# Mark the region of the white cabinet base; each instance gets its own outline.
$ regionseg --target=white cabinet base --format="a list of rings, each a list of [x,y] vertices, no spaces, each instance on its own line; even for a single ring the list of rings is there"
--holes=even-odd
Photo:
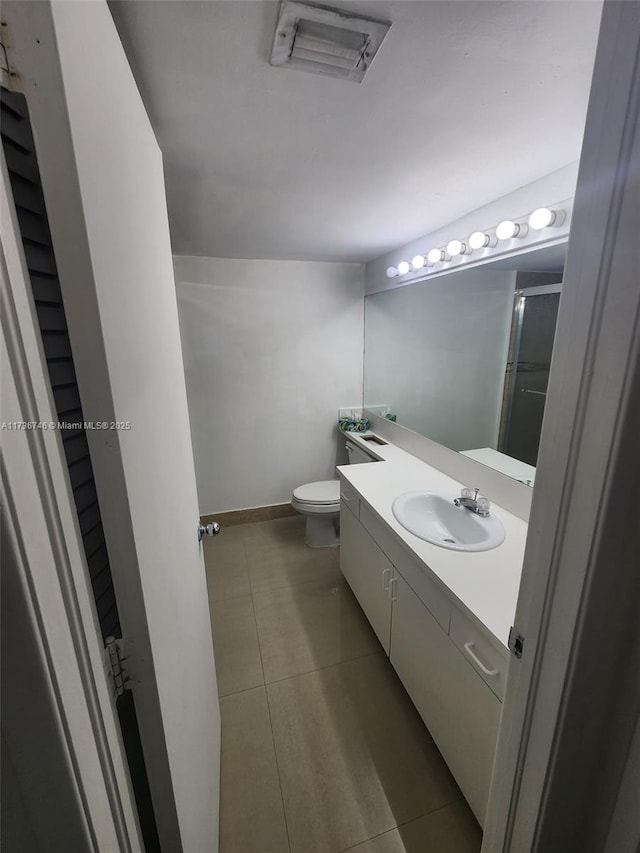
[[[484,822],[502,705],[404,580],[398,575],[393,611],[390,659],[480,824]]]
[[[405,551],[396,546],[392,535],[355,496],[347,500],[343,494],[341,513],[340,567],[345,577],[480,824],[484,825],[502,706],[501,701],[509,654],[500,652],[480,628],[457,610],[451,599]]]

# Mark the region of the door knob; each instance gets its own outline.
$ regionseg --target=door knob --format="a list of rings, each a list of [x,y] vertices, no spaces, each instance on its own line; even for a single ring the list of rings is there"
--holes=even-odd
[[[211,522],[205,525],[199,523],[197,527],[198,535],[198,540],[201,541],[204,535],[212,536],[219,534],[221,529],[219,523],[215,522]]]

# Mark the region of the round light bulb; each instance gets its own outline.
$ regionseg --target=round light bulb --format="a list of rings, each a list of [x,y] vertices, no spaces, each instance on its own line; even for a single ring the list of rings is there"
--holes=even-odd
[[[398,264],[398,273],[399,275],[403,275],[407,274],[410,270],[410,265],[407,261],[403,261]]]
[[[507,240],[518,236],[520,230],[520,226],[511,220],[505,220],[500,222],[496,229],[496,236],[501,240]]]
[[[459,255],[464,254],[466,247],[460,240],[454,239],[447,244],[447,252],[451,257],[455,257]]]
[[[545,207],[536,209],[530,216],[529,221],[530,227],[535,230],[540,230],[553,225],[557,217],[556,211],[551,210]]]
[[[472,249],[478,249],[483,248],[489,245],[490,240],[490,236],[484,232],[478,231],[470,235],[469,240],[469,244]]]
[[[432,264],[438,263],[444,259],[444,253],[441,249],[433,248],[428,252],[427,257],[428,262]]]
[[[397,276],[398,274],[398,270],[395,266],[391,266],[386,269],[386,275],[388,278],[392,278]]]
[[[426,258],[422,255],[415,255],[411,263],[414,270],[417,270],[423,268],[426,262]]]

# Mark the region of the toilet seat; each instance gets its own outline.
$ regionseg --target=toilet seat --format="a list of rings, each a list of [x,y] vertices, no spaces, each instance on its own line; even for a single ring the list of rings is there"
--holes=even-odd
[[[293,497],[299,504],[310,504],[322,506],[331,505],[339,505],[340,501],[340,485],[339,480],[330,480],[326,481],[318,481],[302,485],[293,490]]]
[[[327,514],[338,515],[340,510],[340,480],[331,480],[327,481],[320,481],[304,484],[293,490],[291,502],[295,509],[305,515],[322,515]]]

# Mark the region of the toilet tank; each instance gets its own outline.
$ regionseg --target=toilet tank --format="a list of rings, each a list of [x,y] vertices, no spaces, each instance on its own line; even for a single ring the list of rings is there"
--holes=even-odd
[[[366,452],[366,450],[347,438],[345,445],[349,464],[365,463],[378,461],[375,457]]]

